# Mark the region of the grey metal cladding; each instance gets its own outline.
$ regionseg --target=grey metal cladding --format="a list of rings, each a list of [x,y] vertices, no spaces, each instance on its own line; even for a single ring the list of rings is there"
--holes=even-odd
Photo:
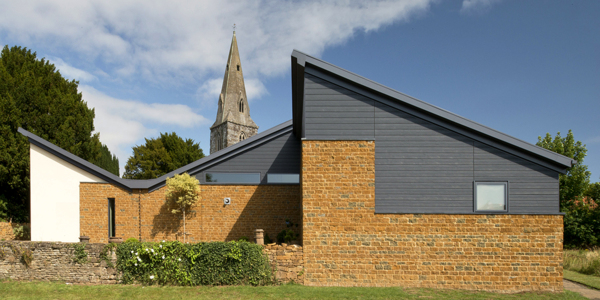
[[[509,213],[549,214],[558,213],[558,172],[536,163],[488,145],[494,143],[479,135],[477,140],[465,135],[463,131],[430,116],[420,114],[404,106],[372,99],[355,90],[351,90],[328,81],[332,78],[308,69],[305,75],[305,138],[313,140],[359,140],[364,139],[376,141],[375,162],[376,173],[375,177],[376,213],[473,213],[473,181],[509,181]]]
[[[289,142],[293,127],[292,120],[291,120],[278,125],[240,142],[212,154],[155,179],[143,180],[123,179],[97,166],[78,157],[32,133],[22,128],[18,128],[18,132],[28,138],[29,142],[38,146],[55,156],[83,170],[108,182],[119,186],[129,191],[136,189],[147,189],[151,192],[164,186],[167,178],[172,177],[176,174],[187,172],[191,174],[197,174],[203,170],[227,161],[239,154],[243,153],[247,150],[259,147],[263,145],[267,145],[272,141],[276,141],[273,145],[263,148],[272,151],[273,157],[269,167],[265,167],[269,162],[261,161],[261,163],[257,164],[256,169],[265,170],[273,172],[292,170],[298,170],[293,173],[299,173],[300,166],[300,143],[297,139]],[[278,152],[272,150],[278,148],[278,142],[282,151]],[[296,152],[290,151],[290,149],[296,149]]]
[[[305,128],[304,137],[308,139],[317,140],[374,140],[374,100],[353,92],[317,77],[306,73],[304,85],[305,90],[304,95],[304,112]]]
[[[339,86],[353,91],[360,90],[360,94],[379,101],[390,102],[390,106],[398,105],[408,107],[422,115],[428,115],[434,123],[441,120],[445,126],[452,127],[454,132],[459,132],[476,140],[483,136],[486,143],[515,155],[546,166],[563,173],[574,163],[572,159],[515,138],[457,115],[435,106],[389,88],[363,77],[316,58],[310,56],[295,49],[292,53],[292,73],[293,105],[296,110],[294,114],[294,126],[299,128],[305,125],[306,117],[298,107],[304,107],[305,97],[310,94],[304,86],[306,80],[300,80],[302,73],[306,77],[306,73],[320,77],[325,78]],[[304,90],[306,94],[299,91]]]
[[[253,173],[260,172],[261,176],[261,184],[266,184],[266,173],[275,173],[300,174],[300,163],[301,147],[300,142],[294,135],[292,131],[289,132],[261,145],[248,149],[238,154],[200,171],[194,174],[197,178],[202,180],[202,183],[206,183],[204,176],[204,172]]]
[[[509,181],[509,214],[558,214],[558,172],[464,136],[448,129],[376,101],[375,106],[375,135],[376,139],[375,166],[376,172],[375,177],[376,213],[473,213],[473,181]]]

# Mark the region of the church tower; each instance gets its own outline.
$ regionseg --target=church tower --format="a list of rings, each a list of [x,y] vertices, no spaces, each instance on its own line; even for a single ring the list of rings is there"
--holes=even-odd
[[[215,123],[211,126],[210,149],[211,154],[257,134],[258,127],[251,118],[245,87],[241,63],[238,50],[236,36],[234,30],[221,92],[219,96],[217,116]]]

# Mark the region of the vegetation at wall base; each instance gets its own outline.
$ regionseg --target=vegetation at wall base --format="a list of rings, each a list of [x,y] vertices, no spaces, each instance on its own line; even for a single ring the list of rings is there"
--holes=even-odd
[[[80,264],[84,264],[88,262],[88,254],[85,250],[85,244],[83,243],[75,243],[70,246],[72,246],[74,250],[73,255],[73,262],[76,263]]]
[[[563,256],[563,269],[580,273],[585,275],[589,275],[596,276],[600,281],[600,250],[591,251],[591,250],[586,249],[584,250],[565,250]]]
[[[564,273],[564,279],[565,279],[582,284],[588,287],[598,290],[600,290],[600,277],[582,274],[577,272],[568,270],[564,270],[563,275]]]
[[[390,287],[311,287],[294,284],[261,287],[245,286],[212,287],[208,286],[192,287],[121,285],[69,285],[57,282],[25,282],[5,280],[0,282],[0,295],[8,299],[142,299],[146,300],[161,299],[207,299],[211,300],[220,299],[379,299],[452,299],[460,300],[485,299],[506,300],[510,299],[541,300],[585,300],[588,299],[574,292],[566,291],[562,293],[550,293],[532,292],[512,294],[505,294],[475,291],[425,289]]]
[[[209,285],[267,285],[273,283],[273,275],[267,258],[263,251],[262,246],[242,241],[220,242],[203,242],[195,244],[184,244],[180,242],[131,242],[120,243],[117,247],[117,269],[122,272],[122,283],[140,283],[146,285],[177,285],[186,286]]]

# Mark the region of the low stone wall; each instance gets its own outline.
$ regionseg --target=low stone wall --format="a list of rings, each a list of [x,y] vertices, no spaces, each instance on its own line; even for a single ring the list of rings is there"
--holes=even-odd
[[[29,223],[16,223],[4,222],[0,222],[0,241],[3,240],[13,240],[15,239],[14,232],[14,228],[24,225],[30,226],[29,225]]]
[[[106,262],[100,259],[100,254],[105,244],[86,244],[85,249],[88,255],[88,262],[82,264],[73,262],[75,250],[72,243],[16,241],[2,241],[0,245],[0,279],[28,280],[61,281],[72,283],[101,284],[111,284],[118,283],[116,269],[108,267]],[[112,263],[116,265],[116,255],[109,255]],[[25,261],[27,256],[32,257],[29,267]]]
[[[283,283],[292,282],[304,284],[303,250],[302,246],[284,244],[280,245],[274,244],[265,245],[264,251],[268,255],[270,263],[276,275],[276,280]]]

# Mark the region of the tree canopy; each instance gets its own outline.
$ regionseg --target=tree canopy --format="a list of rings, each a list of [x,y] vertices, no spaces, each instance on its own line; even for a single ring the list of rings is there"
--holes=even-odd
[[[4,46],[0,56],[0,203],[1,216],[20,222],[27,221],[29,213],[29,144],[26,138],[17,132],[19,126],[82,158],[105,168],[105,154],[111,158],[111,166],[116,166],[118,176],[118,162],[100,142],[98,133],[91,134],[94,130],[93,121],[95,115],[94,110],[89,108],[78,91],[78,81],[64,79],[54,65],[44,59],[37,59],[36,53],[26,48]]]
[[[586,147],[579,141],[575,141],[572,131],[570,129],[567,136],[563,138],[559,131],[553,139],[548,132],[544,138],[540,136],[536,145],[576,160],[576,164],[567,169],[567,174],[559,174],[559,195],[561,206],[567,202],[565,201],[573,200],[581,196],[588,188],[590,180],[591,172],[587,170],[587,166],[582,163],[587,153]]]
[[[129,158],[125,167],[125,172],[122,178],[135,179],[150,179],[157,178],[179,168],[204,157],[203,152],[198,143],[194,143],[192,139],[183,139],[174,133],[161,133],[159,138],[145,139],[146,144],[133,147],[133,155]]]

